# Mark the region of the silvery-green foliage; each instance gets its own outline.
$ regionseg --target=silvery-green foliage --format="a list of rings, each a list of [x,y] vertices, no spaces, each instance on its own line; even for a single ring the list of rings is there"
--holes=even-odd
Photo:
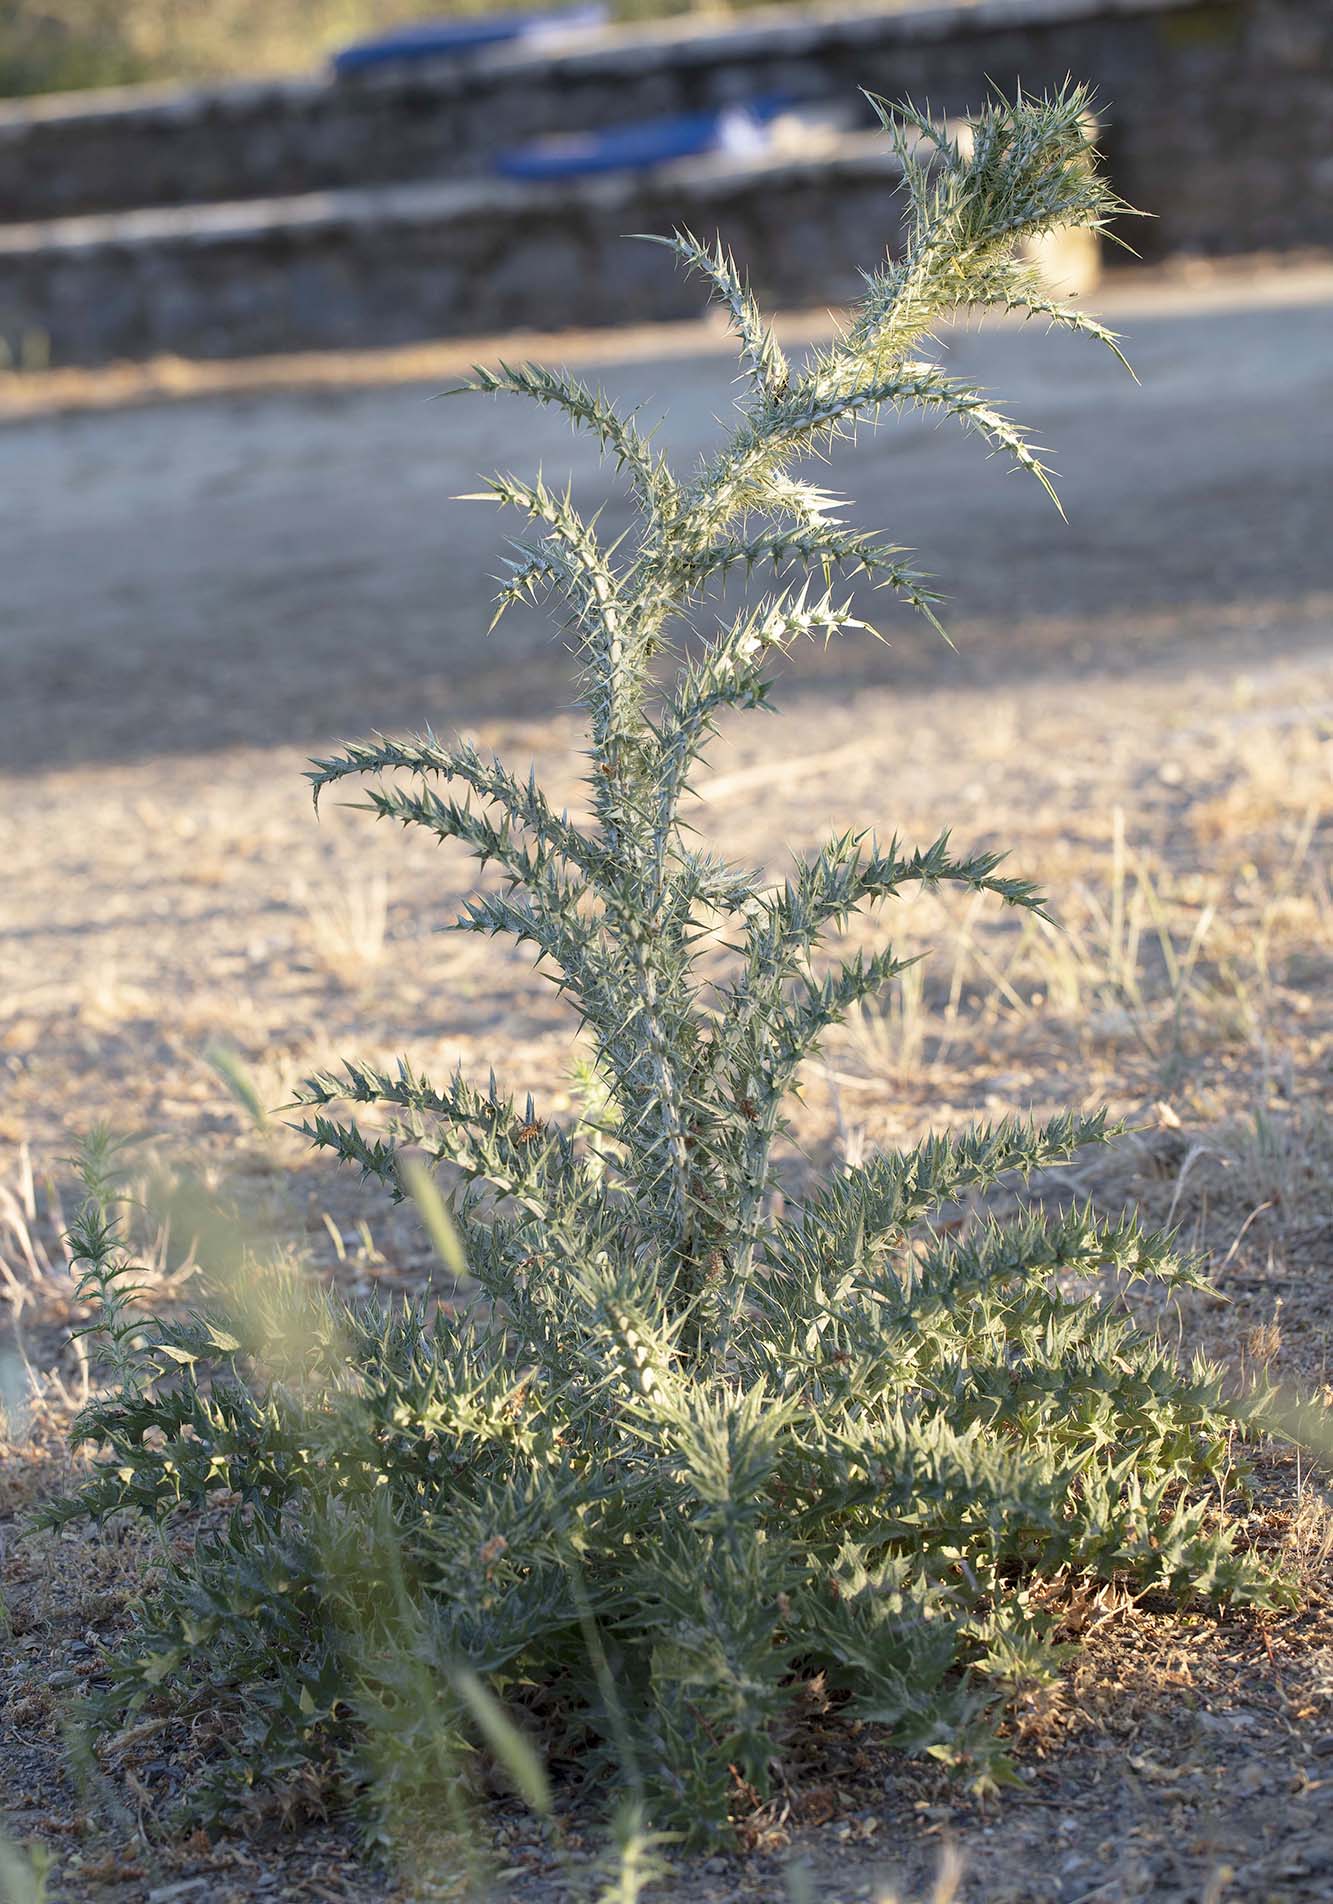
[[[1176,1595],[1261,1603],[1277,1591],[1217,1508],[1238,1417],[1216,1369],[1176,1359],[1096,1291],[1104,1272],[1174,1284],[1198,1279],[1167,1236],[1077,1205],[1050,1215],[1018,1198],[992,1219],[941,1220],[1108,1137],[1100,1115],[1004,1122],[870,1159],[777,1213],[774,1161],[793,1087],[830,1026],[902,968],[891,948],[838,961],[826,944],[843,922],[919,886],[950,884],[1020,909],[1042,901],[993,856],[843,833],[776,886],[698,846],[681,807],[720,715],[769,704],[771,670],[798,642],[864,631],[850,578],[869,578],[932,619],[932,596],[896,548],[848,528],[803,461],[906,409],[950,416],[1048,485],[1046,468],[1018,424],[924,353],[933,329],[960,306],[1016,306],[1111,344],[1100,325],[1047,296],[1015,247],[1060,225],[1098,226],[1120,208],[1097,173],[1082,91],[989,106],[958,144],[911,111],[881,115],[903,158],[908,200],[904,254],[876,268],[844,334],[798,366],[783,353],[727,253],[678,233],[670,248],[710,282],[736,333],[747,385],[734,428],[696,470],[680,474],[603,394],[567,376],[522,365],[478,372],[470,387],[553,406],[594,436],[633,492],[636,528],[609,548],[566,490],[498,474],[486,492],[533,525],[509,562],[500,602],[549,599],[577,649],[588,728],[587,820],[556,810],[532,776],[436,735],[360,742],[314,764],[314,791],[362,780],[372,813],[459,844],[498,875],[467,903],[458,927],[529,944],[579,1015],[596,1070],[595,1140],[486,1084],[358,1063],[311,1078],[299,1096],[311,1140],[403,1195],[408,1158],[435,1164],[482,1301],[469,1319],[302,1296],[303,1379],[272,1365],[285,1284],[243,1310],[155,1336],[146,1373],[81,1424],[111,1451],[69,1513],[134,1508],[154,1518],[215,1497],[241,1502],[149,1611],[107,1698],[114,1715],[152,1698],[212,1714],[224,1792],[312,1773],[362,1800],[390,1834],[487,1750],[461,1685],[481,1684],[595,1776],[607,1765],[653,1827],[714,1836],[769,1790],[811,1676],[891,1742],[959,1764],[981,1783],[1003,1775],[1005,1701],[1059,1672],[1053,1613],[1033,1579],[1117,1574]],[[757,592],[699,642],[713,591],[737,570],[760,579]]]
[[[137,1300],[145,1293],[147,1271],[134,1260],[125,1227],[124,1208],[128,1198],[124,1153],[131,1147],[128,1140],[116,1137],[107,1126],[98,1126],[86,1135],[73,1159],[83,1194],[74,1220],[65,1237],[75,1281],[75,1299],[92,1307],[94,1320],[78,1333],[95,1338],[102,1357],[126,1396],[136,1393],[143,1378],[142,1360],[137,1351],[144,1329],[144,1317]]]

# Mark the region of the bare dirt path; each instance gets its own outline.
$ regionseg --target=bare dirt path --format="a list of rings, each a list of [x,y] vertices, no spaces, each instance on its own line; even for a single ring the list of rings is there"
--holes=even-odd
[[[0,431],[5,589],[0,608],[0,761],[8,772],[275,745],[303,746],[333,734],[494,713],[544,717],[558,698],[559,660],[536,616],[482,640],[503,523],[449,500],[495,466],[572,468],[581,495],[602,492],[594,454],[556,419],[482,401],[430,403],[430,385],[274,392],[21,420]],[[1057,455],[1068,527],[1015,474],[1001,475],[960,435],[916,418],[865,438],[830,474],[856,493],[858,516],[919,551],[948,594],[958,660],[903,621],[892,652],[845,653],[811,672],[811,691],[840,700],[851,680],[884,684],[1022,682],[1070,662],[1122,672],[1194,635],[1210,642],[1333,589],[1327,494],[1330,455],[1321,421],[1333,382],[1333,270],[1264,281],[1221,283],[1196,295],[1124,293],[1124,323],[1142,389],[1086,342],[1003,326],[950,337],[951,362],[995,390]],[[705,344],[696,355],[605,366],[609,392],[664,422],[660,442],[685,460],[704,448],[732,397],[730,354]]]

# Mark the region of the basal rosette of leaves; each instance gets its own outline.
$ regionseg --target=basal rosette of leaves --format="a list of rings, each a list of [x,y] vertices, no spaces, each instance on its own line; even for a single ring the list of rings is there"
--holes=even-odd
[[[536,525],[509,564],[500,602],[549,597],[580,656],[588,734],[587,821],[554,810],[534,778],[435,735],[360,743],[313,765],[315,791],[363,778],[371,813],[459,843],[498,875],[469,902],[458,927],[529,943],[576,1010],[595,1060],[597,1109],[567,1130],[489,1086],[358,1064],[312,1078],[300,1095],[309,1137],[401,1197],[412,1160],[431,1160],[481,1300],[466,1318],[415,1306],[348,1306],[276,1271],[186,1324],[145,1324],[138,1363],[77,1427],[107,1450],[86,1487],[47,1519],[130,1510],[160,1521],[217,1500],[228,1514],[150,1598],[99,1706],[104,1726],[159,1705],[203,1725],[215,1811],[250,1791],[304,1791],[360,1804],[371,1828],[398,1845],[482,1775],[488,1749],[472,1675],[591,1791],[629,1789],[655,1827],[717,1839],[776,1788],[810,1680],[894,1745],[949,1761],[982,1785],[1004,1778],[1009,1702],[1062,1670],[1051,1582],[1087,1575],[1218,1603],[1269,1605],[1284,1591],[1236,1542],[1221,1505],[1253,1403],[1231,1401],[1217,1368],[1185,1368],[1107,1292],[1108,1278],[1197,1283],[1169,1236],[1079,1205],[1050,1211],[1011,1193],[1001,1215],[954,1217],[1109,1138],[1101,1115],[1005,1122],[870,1159],[780,1212],[774,1156],[800,1070],[830,1026],[902,968],[892,949],[839,962],[825,946],[849,915],[944,882],[1034,911],[1043,901],[993,857],[843,834],[778,886],[697,847],[681,806],[720,714],[769,704],[771,668],[800,641],[865,630],[834,574],[869,578],[933,620],[932,595],[898,550],[843,525],[835,498],[800,475],[801,460],[905,410],[952,418],[1050,487],[1046,468],[1018,425],[922,351],[936,326],[961,307],[1017,308],[1117,347],[1102,325],[1048,296],[1016,247],[1061,225],[1099,226],[1123,210],[1097,172],[1083,90],[988,105],[959,144],[910,109],[879,110],[902,161],[908,207],[904,255],[876,267],[843,335],[799,366],[788,361],[727,254],[678,233],[670,248],[707,279],[734,327],[748,384],[734,429],[697,470],[681,476],[602,394],[565,375],[524,366],[479,372],[469,387],[553,406],[598,440],[637,502],[636,531],[608,550],[566,491],[497,475],[486,492]],[[700,638],[715,587],[736,569],[765,579],[766,590]],[[115,1233],[90,1222],[87,1247],[115,1288]]]

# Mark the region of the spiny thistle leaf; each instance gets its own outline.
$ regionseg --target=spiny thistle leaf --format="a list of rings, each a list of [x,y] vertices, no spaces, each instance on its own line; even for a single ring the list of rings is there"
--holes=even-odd
[[[665,245],[690,272],[696,272],[709,279],[713,295],[727,312],[729,323],[741,346],[742,359],[761,393],[770,399],[781,394],[790,379],[790,366],[730,253],[718,237],[711,251],[687,231],[677,231],[670,239],[651,234],[634,234],[645,241]]]

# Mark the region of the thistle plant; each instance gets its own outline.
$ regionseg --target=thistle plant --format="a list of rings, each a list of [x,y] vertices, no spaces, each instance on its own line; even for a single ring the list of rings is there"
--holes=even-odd
[[[148,1271],[132,1258],[126,1226],[127,1178],[123,1157],[130,1144],[103,1125],[89,1131],[72,1160],[84,1194],[65,1239],[75,1283],[75,1301],[90,1305],[94,1318],[77,1334],[95,1338],[101,1356],[123,1397],[136,1395],[145,1377],[139,1347],[146,1322],[141,1300],[149,1292]]]
[[[314,794],[360,780],[370,813],[463,846],[494,877],[468,901],[457,927],[531,945],[584,1027],[598,1111],[569,1129],[488,1084],[357,1063],[311,1078],[298,1099],[309,1139],[402,1197],[424,1157],[448,1203],[435,1226],[458,1240],[480,1298],[461,1320],[423,1305],[354,1307],[306,1288],[296,1375],[277,1284],[223,1317],[163,1326],[149,1376],[89,1413],[80,1430],[111,1449],[69,1514],[132,1507],[158,1518],[217,1498],[231,1515],[151,1606],[106,1695],[112,1716],[153,1698],[210,1718],[225,1789],[314,1776],[382,1820],[424,1814],[423,1791],[472,1779],[489,1751],[476,1686],[596,1780],[606,1766],[652,1828],[716,1838],[772,1790],[811,1678],[888,1742],[950,1762],[983,1786],[1005,1776],[1008,1702],[1059,1674],[1059,1580],[1119,1576],[1179,1597],[1261,1604],[1281,1591],[1228,1525],[1220,1501],[1245,1413],[1207,1363],[1185,1370],[1106,1293],[1106,1277],[1197,1283],[1170,1236],[1078,1204],[1043,1208],[1021,1186],[1111,1135],[1101,1114],[1005,1121],[873,1158],[780,1205],[774,1195],[791,1097],[827,1030],[903,968],[892,948],[839,960],[828,942],[845,922],[916,887],[948,884],[1033,913],[1044,901],[992,855],[844,832],[777,885],[698,846],[684,805],[722,715],[769,706],[773,668],[801,642],[866,632],[850,584],[874,583],[934,622],[934,597],[899,549],[846,526],[835,498],[800,472],[869,425],[910,409],[953,419],[1051,489],[1049,470],[1020,427],[921,350],[959,307],[1015,307],[1118,348],[1104,326],[1050,297],[1017,248],[1057,226],[1099,226],[1123,209],[1098,173],[1083,90],[988,105],[960,143],[910,109],[876,107],[902,161],[906,205],[902,254],[876,266],[843,334],[799,365],[787,359],[727,252],[677,232],[668,248],[709,284],[734,329],[747,384],[734,429],[685,476],[598,389],[529,365],[477,371],[467,389],[530,399],[592,435],[633,493],[635,530],[608,548],[567,491],[502,473],[484,492],[535,525],[509,562],[498,605],[549,599],[578,655],[588,731],[587,818],[558,811],[536,782],[460,741],[372,738],[313,763]],[[719,585],[737,570],[756,580],[742,607],[699,637]],[[952,1220],[1002,1185],[1002,1213]]]

